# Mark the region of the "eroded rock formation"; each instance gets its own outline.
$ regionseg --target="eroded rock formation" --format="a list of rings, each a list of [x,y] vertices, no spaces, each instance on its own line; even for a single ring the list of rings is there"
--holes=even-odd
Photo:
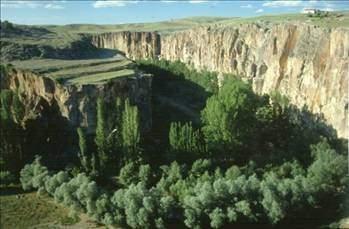
[[[101,48],[116,49],[121,51],[125,53],[126,57],[134,60],[144,58],[156,58],[160,53],[161,48],[160,39],[160,35],[155,32],[115,32],[113,33],[106,33],[94,36],[91,37],[92,43],[97,47]]]
[[[86,85],[62,85],[47,77],[37,75],[31,72],[13,69],[9,69],[1,78],[1,88],[18,91],[25,105],[27,118],[33,115],[40,115],[45,108],[42,104],[46,104],[51,107],[55,106],[59,111],[61,116],[66,119],[73,127],[86,127],[89,133],[94,133],[96,122],[96,101],[98,97],[102,97],[106,101],[114,101],[117,96],[130,99],[131,103],[136,104],[140,110],[141,120],[143,130],[148,130],[151,126],[151,77],[140,73],[134,77],[117,78],[106,84]]]
[[[203,27],[161,36],[161,42],[159,42],[159,35],[155,33],[141,33],[131,32],[102,34],[94,37],[93,41],[96,46],[106,48],[117,48],[133,59],[144,58],[153,58],[159,56],[168,60],[179,60],[196,68],[225,73],[232,73],[251,79],[255,91],[262,94],[277,90],[289,97],[291,102],[299,107],[305,106],[314,113],[323,114],[324,118],[337,130],[338,136],[348,138],[348,101],[349,63],[349,28],[326,28],[303,23],[259,24],[253,23],[237,25]]]
[[[161,50],[161,57],[168,60],[180,60],[197,68],[226,73],[232,73],[252,79],[254,90],[259,93],[267,93],[277,90],[288,96],[291,102],[299,107],[307,106],[310,111],[322,114],[329,124],[333,125],[339,136],[348,138],[348,101],[349,63],[349,30],[345,28],[332,29],[303,24],[284,24],[267,25],[249,24],[236,26],[214,27],[208,27],[195,29],[177,33],[166,37],[162,37]]]

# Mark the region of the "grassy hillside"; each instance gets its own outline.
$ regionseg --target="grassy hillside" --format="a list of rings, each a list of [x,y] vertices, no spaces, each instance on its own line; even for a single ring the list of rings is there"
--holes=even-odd
[[[191,28],[196,26],[209,24],[227,20],[233,18],[221,17],[191,17],[189,18],[179,19],[175,20],[165,21],[150,23],[137,23],[127,24],[107,25],[85,24],[75,24],[60,26],[54,26],[56,25],[48,26],[42,26],[51,31],[58,33],[101,33],[108,32],[131,31],[157,31],[161,33],[165,33],[177,31]]]
[[[186,29],[199,25],[203,25],[227,19],[218,17],[196,17],[192,18],[153,23],[145,23],[114,25],[100,25],[76,24],[61,26],[36,26],[18,25],[6,22],[1,22],[1,37],[0,41],[1,51],[1,61],[24,60],[34,58],[51,58],[68,59],[95,58],[104,54],[90,43],[88,38],[83,34],[124,31],[158,31],[164,33]]]
[[[52,201],[42,197],[37,197],[36,193],[22,193],[17,191],[20,189],[11,188],[13,189],[0,189],[0,212],[1,218],[0,223],[0,227],[5,229],[9,228],[14,229],[35,227],[36,228],[43,228],[43,226],[49,227],[50,226],[59,224],[64,225],[68,225],[76,223],[78,221],[69,217],[69,210],[59,205],[52,203]]]
[[[331,13],[326,17],[309,17],[304,14],[298,14],[268,15],[257,17],[246,18],[226,17],[195,17],[166,21],[150,23],[139,23],[111,25],[79,24],[73,24],[61,26],[51,25],[37,26],[14,25],[10,24],[4,25],[3,21],[1,25],[1,37],[0,41],[1,49],[1,59],[7,61],[22,59],[29,59],[33,57],[40,58],[63,58],[67,59],[90,58],[94,58],[100,55],[99,51],[92,46],[84,34],[92,34],[108,32],[129,31],[157,31],[162,34],[167,34],[172,32],[184,30],[199,26],[214,24],[227,25],[237,25],[246,23],[265,22],[271,23],[294,22],[300,22],[307,23],[319,26],[332,27],[349,27],[349,11]]]
[[[118,77],[131,76],[135,75],[135,64],[129,60],[120,55],[118,55],[108,58],[78,60],[43,59],[35,59],[11,62],[16,68],[34,71],[35,72],[54,79],[62,83],[69,84],[89,84],[104,83],[110,80]]]
[[[154,31],[165,32],[181,30],[191,28],[198,25],[203,25],[229,19],[222,17],[195,17],[191,18],[167,21],[152,23],[118,24],[120,25],[105,25],[83,24],[75,24],[60,26],[53,25],[43,26],[14,25],[6,30],[2,25],[1,34],[1,41],[6,42],[10,42],[22,44],[39,45],[47,45],[56,48],[64,48],[70,45],[70,44],[81,40],[83,36],[80,35],[83,33],[101,33],[106,32],[129,31]]]
[[[196,26],[200,26],[212,24],[228,24],[234,25],[244,23],[248,23],[266,21],[273,23],[288,22],[303,22],[321,26],[332,27],[349,27],[349,11],[344,11],[342,12],[336,12],[330,13],[328,17],[321,18],[313,17],[309,17],[305,14],[299,14],[301,13],[293,14],[271,15],[267,15],[256,17],[243,18],[233,17],[228,18],[226,17],[193,17],[181,19],[166,21],[151,23],[138,23],[130,24],[108,25],[79,24],[75,24],[62,26],[44,26],[44,28],[57,33],[96,33],[126,31],[157,31],[163,34],[192,28]]]
[[[230,25],[235,25],[249,23],[259,22],[280,23],[301,22],[319,26],[322,26],[330,28],[343,27],[349,28],[349,11],[343,11],[341,12],[330,12],[328,16],[323,18],[317,17],[310,17],[306,14],[296,13],[298,14],[293,14],[271,15],[265,15],[257,17],[241,18],[229,19],[220,21],[219,24]]]

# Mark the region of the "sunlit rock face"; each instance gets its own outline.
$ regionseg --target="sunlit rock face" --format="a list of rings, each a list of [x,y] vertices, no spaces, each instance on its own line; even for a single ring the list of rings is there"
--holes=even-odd
[[[196,68],[225,73],[232,73],[250,79],[256,92],[262,94],[277,90],[288,97],[292,103],[300,107],[306,106],[311,112],[323,115],[324,119],[337,130],[338,136],[348,138],[348,106],[349,30],[345,28],[327,28],[301,23],[261,24],[252,23],[248,24],[202,27],[161,36],[157,33],[141,32],[131,32],[109,33],[95,36],[92,40],[97,47],[118,49],[126,54],[130,59],[151,58],[161,58],[174,61],[179,60]]]
[[[152,124],[151,109],[151,76],[144,75],[140,73],[132,77],[127,77],[117,78],[108,83],[102,84],[78,85],[64,85],[60,84],[48,77],[37,75],[31,72],[13,69],[11,69],[5,74],[1,75],[1,89],[10,89],[19,93],[26,110],[26,118],[29,119],[33,116],[39,116],[48,109],[53,110],[67,120],[70,125],[74,128],[81,126],[86,128],[89,133],[94,133],[96,124],[96,103],[98,96],[107,102],[115,102],[116,97],[126,98],[130,99],[131,103],[136,104],[140,110],[141,122],[141,126],[144,131],[149,130]]]
[[[134,60],[144,58],[156,58],[160,53],[161,44],[160,43],[160,35],[155,32],[130,32],[127,31],[123,32],[116,32],[100,34],[95,36],[91,36],[92,44],[99,48],[116,49],[121,51],[125,53],[126,57]]]
[[[338,136],[348,138],[348,113],[349,51],[349,30],[345,28],[328,29],[304,24],[276,24],[270,25],[262,24],[246,24],[237,26],[211,27],[204,27],[172,34],[161,38],[161,58],[169,60],[179,60],[193,66],[198,69],[204,69],[226,73],[231,73],[252,79],[254,91],[262,94],[277,90],[289,97],[290,102],[300,107],[307,106],[309,110],[315,113],[323,114],[325,120],[337,130]]]

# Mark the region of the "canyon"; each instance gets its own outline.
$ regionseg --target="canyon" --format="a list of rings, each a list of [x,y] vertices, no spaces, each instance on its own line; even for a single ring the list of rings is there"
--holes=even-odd
[[[151,126],[151,76],[139,73],[132,77],[127,77],[117,78],[108,83],[102,84],[74,85],[63,85],[52,79],[32,72],[9,68],[1,79],[1,89],[9,89],[18,92],[22,101],[25,106],[25,119],[34,118],[41,115],[49,110],[54,110],[74,128],[80,127],[84,127],[88,133],[93,134],[96,126],[96,101],[100,96],[104,101],[114,103],[116,96],[124,99],[128,98],[132,104],[136,104],[140,111],[141,127],[144,131],[149,130]],[[56,120],[48,120],[48,122],[53,122]]]
[[[289,98],[290,102],[300,108],[304,107],[324,118],[336,130],[339,137],[348,138],[348,101],[349,63],[349,30],[345,28],[329,28],[298,22],[300,23],[251,23],[236,25],[219,25],[205,26],[164,35],[153,32],[121,32],[109,33],[92,36],[92,43],[99,48],[116,48],[125,53],[126,56],[134,60],[144,58],[158,58],[173,61],[179,60],[194,68],[223,73],[232,73],[252,82],[254,91],[261,94],[277,91]]]

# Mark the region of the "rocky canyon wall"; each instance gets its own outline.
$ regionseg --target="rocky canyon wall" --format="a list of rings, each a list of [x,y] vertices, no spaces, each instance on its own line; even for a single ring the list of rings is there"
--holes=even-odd
[[[338,136],[348,138],[348,101],[349,63],[349,28],[326,28],[303,23],[294,23],[266,24],[250,23],[248,24],[218,26],[207,26],[161,36],[157,33],[141,32],[132,32],[110,33],[93,36],[92,41],[98,47],[119,49],[132,59],[147,58],[161,58],[172,61],[179,60],[198,69],[205,69],[222,73],[232,73],[250,79],[256,92],[262,94],[278,90],[290,99],[290,102],[300,107],[306,106],[311,112],[323,115],[325,120],[337,130]]]
[[[86,85],[62,85],[47,77],[37,75],[31,72],[14,69],[10,69],[3,75],[1,75],[1,89],[10,89],[14,91],[18,91],[26,109],[26,117],[29,118],[34,115],[41,115],[44,109],[59,110],[60,115],[64,118],[74,127],[86,127],[88,133],[94,133],[96,122],[96,101],[98,97],[102,97],[106,101],[114,101],[116,97],[129,98],[132,103],[137,105],[140,111],[141,121],[141,126],[143,130],[149,130],[151,126],[151,76],[139,75],[132,77],[118,78],[106,84]]]
[[[332,29],[303,24],[283,24],[270,25],[248,24],[236,26],[205,27],[176,33],[162,38],[161,43],[161,58],[169,60],[179,60],[196,68],[225,73],[231,73],[252,79],[254,91],[262,94],[277,90],[288,97],[292,103],[300,107],[307,106],[309,110],[315,113],[323,114],[325,120],[337,130],[338,136],[348,138],[348,95],[349,69],[349,29],[345,28]]]
[[[117,32],[107,33],[96,35],[91,37],[92,44],[99,48],[116,49],[124,53],[126,57],[135,60],[135,59],[150,58],[156,58],[160,53],[161,48],[160,37],[159,33],[153,32]]]

